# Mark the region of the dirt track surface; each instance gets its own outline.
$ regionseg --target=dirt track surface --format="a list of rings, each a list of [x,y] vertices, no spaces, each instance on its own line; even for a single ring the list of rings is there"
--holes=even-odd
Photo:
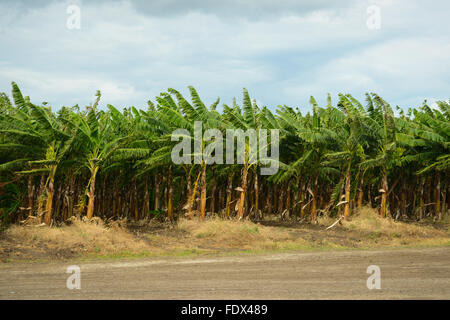
[[[437,299],[450,299],[450,248],[392,250],[298,253],[247,256],[169,259],[149,259],[135,260],[83,262],[77,265],[81,268],[81,290],[69,290],[66,286],[66,279],[71,275],[66,273],[67,267],[78,263],[40,263],[0,265],[0,299]],[[378,265],[381,270],[381,290],[369,290],[365,284],[369,276],[366,272],[368,265]]]

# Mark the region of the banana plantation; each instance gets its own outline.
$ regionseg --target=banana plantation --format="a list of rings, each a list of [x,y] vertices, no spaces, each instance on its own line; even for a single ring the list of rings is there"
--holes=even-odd
[[[90,106],[50,107],[46,103],[36,104],[12,82],[12,95],[1,93],[0,99],[0,220],[3,226],[32,218],[48,225],[59,224],[73,217],[111,219],[156,219],[174,221],[181,217],[203,220],[215,216],[225,219],[280,219],[313,222],[322,215],[349,219],[363,206],[375,207],[380,216],[406,220],[419,220],[428,217],[439,220],[449,208],[450,130],[450,101],[436,101],[437,107],[432,108],[426,104],[405,110],[395,108],[375,93],[368,93],[362,103],[347,93],[334,98],[328,95],[326,105],[320,106],[312,96],[310,112],[303,113],[297,108],[279,105],[276,109],[258,105],[244,88],[242,98],[220,105],[220,99],[207,106],[193,87],[189,87],[189,97],[172,88],[162,93],[143,110],[100,104],[101,92],[97,92],[95,101]],[[225,133],[227,129],[279,130],[279,145],[278,172],[273,175],[261,175],[259,170],[263,163],[249,160],[246,144],[244,162],[235,164],[209,164],[205,161],[189,164],[175,164],[170,155],[177,142],[171,138],[173,131],[182,128],[194,135],[195,121],[201,121],[203,131],[213,128]],[[209,145],[203,141],[201,147],[204,151]]]

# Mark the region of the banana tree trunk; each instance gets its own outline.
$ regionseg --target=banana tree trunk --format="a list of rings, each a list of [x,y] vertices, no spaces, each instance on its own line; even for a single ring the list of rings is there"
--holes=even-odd
[[[426,213],[431,213],[432,209],[432,206],[429,206],[428,204],[432,203],[433,201],[432,189],[431,185],[432,181],[432,177],[430,175],[428,178],[427,176],[425,191],[425,202],[427,205],[427,206],[425,206],[424,215],[425,216],[428,214]]]
[[[88,196],[89,200],[88,201],[87,214],[87,218],[88,220],[92,219],[94,213],[95,195],[95,189],[96,175],[98,171],[98,167],[94,166],[91,170],[91,176],[89,189]]]
[[[73,193],[72,189],[69,190],[68,203],[68,217],[66,218],[71,218],[73,214],[74,204],[74,200]]]
[[[163,192],[163,209],[168,209],[168,192],[167,177],[165,176],[163,176],[162,181],[163,187],[164,185]]]
[[[53,211],[54,211],[56,215],[56,219],[59,217],[63,217],[62,210],[62,203],[64,192],[63,193],[63,188],[61,184],[59,184],[58,188],[55,188],[57,192],[55,193],[56,199],[55,203],[56,205]]]
[[[113,197],[112,198],[112,212],[113,216],[118,216],[118,212],[117,207],[118,207],[117,182],[117,177],[114,182],[112,193]]]
[[[314,179],[313,192],[312,198],[313,197],[312,201],[311,216],[311,222],[313,222],[316,220],[317,212],[317,189],[318,179],[318,175],[317,173]]]
[[[277,196],[278,203],[277,212],[280,217],[283,213],[284,197],[284,189],[282,185],[278,186],[278,198]]]
[[[172,166],[169,166],[168,173],[168,217],[169,221],[172,221],[173,219],[173,192],[172,173]]]
[[[216,192],[216,169],[214,165],[212,168],[213,176],[212,174],[211,189],[211,194],[210,207],[210,211],[213,215],[215,211],[215,206],[216,196],[215,198]]]
[[[303,178],[300,178],[298,186],[298,197],[299,213],[298,213],[301,220],[304,216],[304,202],[305,198],[304,191],[303,182]]]
[[[361,176],[359,183],[358,190],[357,208],[360,210],[361,210],[363,202],[364,194],[364,184],[363,186],[364,180],[364,172]]]
[[[28,184],[27,188],[28,192],[28,216],[31,216],[33,213],[33,199],[34,187],[32,182],[32,177],[30,174],[28,177]]]
[[[385,218],[387,214],[387,196],[388,190],[387,173],[385,169],[383,172],[382,183],[381,206],[380,210],[380,214],[382,218]]]
[[[154,205],[155,210],[159,210],[160,208],[160,183],[159,174],[156,174],[155,177],[155,207]]]
[[[46,176],[42,175],[40,181],[39,194],[38,199],[38,203],[37,214],[39,219],[39,223],[43,222],[42,221],[42,216],[44,213],[44,199],[45,193],[44,195],[45,189],[45,177]]]
[[[417,186],[416,180],[414,183],[410,185],[410,187],[409,194],[412,195],[413,199],[412,200],[412,206],[410,210],[412,216],[414,216],[416,211],[417,195],[416,191],[415,193]]]
[[[231,203],[232,193],[232,183],[233,173],[232,166],[229,167],[228,176],[227,187],[226,194],[227,192],[226,207],[226,217],[229,218],[230,218]]]
[[[143,208],[144,212],[143,212],[145,217],[148,217],[150,210],[150,200],[148,186],[148,178],[146,178],[145,181],[145,185],[144,200],[144,204]]]
[[[346,174],[345,185],[345,201],[344,214],[344,218],[347,220],[350,214],[350,201],[351,177],[350,171],[351,165],[351,161],[349,161],[347,168]]]
[[[303,189],[303,186],[301,186],[300,191],[300,219],[303,219],[305,214],[305,193]]]
[[[248,217],[250,215],[250,211],[252,207],[251,199],[250,195],[251,191],[247,188],[245,193],[245,197],[243,209],[243,218],[246,217]],[[250,181],[251,179],[250,172],[248,172],[247,175],[247,185],[251,185]]]
[[[120,191],[118,193],[118,202],[117,213],[117,217],[120,217],[122,214],[123,213],[122,208],[122,195]]]
[[[264,218],[264,211],[267,215],[271,215],[272,213],[273,194],[273,187],[268,185],[269,184],[265,184],[265,189],[267,193],[266,204],[266,210],[262,210],[263,214],[262,218]]]
[[[444,216],[447,212],[447,209],[446,205],[447,201],[447,187],[444,185],[443,189],[441,205],[441,211]]]
[[[190,202],[190,208],[191,212],[194,208],[194,205],[198,206],[196,207],[197,209],[200,207],[196,199],[197,191],[199,182],[202,172],[201,168],[194,183],[193,187],[192,194]],[[188,215],[191,216],[193,215]]]
[[[406,187],[406,183],[407,182],[403,181],[401,189],[401,215],[405,215],[407,214],[406,209],[407,205],[406,204],[406,194],[407,190]]]
[[[286,218],[289,219],[290,217],[291,198],[291,189],[289,181],[287,182],[286,193]]]
[[[299,193],[295,191],[294,191],[293,195],[293,199],[292,212],[294,217],[297,218],[298,218],[298,209],[297,211],[299,200]],[[298,183],[297,184],[298,186]]]
[[[200,205],[201,211],[201,221],[204,221],[206,212],[206,196],[207,198],[206,191],[206,164],[205,162],[202,166],[201,181],[201,201]]]
[[[186,171],[186,175],[187,193],[187,213],[189,217],[191,214],[193,204],[192,193],[192,184],[191,186],[192,181],[191,180],[190,167],[187,167]]]
[[[133,192],[132,190],[133,196],[133,201],[134,217],[137,222],[139,219],[139,206],[138,201],[137,188],[136,181],[134,181],[133,186]]]
[[[47,196],[45,214],[45,223],[46,225],[50,225],[52,215],[52,211],[54,191],[54,179],[56,171],[56,166],[51,166],[48,181],[48,183],[46,187],[46,192]]]
[[[223,202],[224,204],[223,197],[223,188],[219,188],[218,193],[218,212],[221,212],[223,208]]]
[[[450,209],[450,197],[448,195],[450,192],[450,186],[447,181],[447,186],[445,190],[445,192],[447,195],[446,199],[447,199],[445,206],[445,212],[447,215],[448,211],[449,207]],[[447,175],[448,177],[448,174]]]
[[[133,213],[134,211],[134,205],[133,188],[133,183],[131,183],[131,188],[127,188],[127,193],[129,198],[127,210],[128,210],[127,214],[127,218],[129,213]],[[136,218],[135,219],[136,221]]]
[[[438,217],[438,220],[441,220],[441,209],[440,196],[441,190],[440,192],[441,186],[441,179],[440,174],[438,171],[436,175],[436,180],[435,207],[436,216]]]
[[[241,187],[242,189],[240,195],[240,200],[239,204],[238,213],[237,219],[240,220],[243,218],[244,209],[246,192],[247,184],[248,168],[248,164],[246,160],[245,162],[242,171],[242,180]]]
[[[257,167],[255,165],[254,170],[254,198],[255,206],[254,204],[255,216],[258,217],[259,217],[259,184],[257,171]]]

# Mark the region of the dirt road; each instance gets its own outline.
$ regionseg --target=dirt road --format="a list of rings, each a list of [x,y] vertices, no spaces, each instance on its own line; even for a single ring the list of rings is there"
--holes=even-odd
[[[8,264],[0,265],[0,299],[228,299],[378,299],[399,298],[450,299],[450,248],[393,250],[299,253],[245,256],[171,259],[145,259],[141,260],[84,262],[79,264],[81,272],[81,290],[69,290],[66,286],[66,281],[70,274],[66,273],[67,267],[76,263],[48,263]],[[366,272],[369,265],[378,265],[381,271],[381,290],[368,290],[366,283],[369,276]]]

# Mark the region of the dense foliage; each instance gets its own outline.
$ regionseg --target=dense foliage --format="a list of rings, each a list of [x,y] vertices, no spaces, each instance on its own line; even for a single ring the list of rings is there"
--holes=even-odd
[[[12,82],[12,100],[5,93],[0,96],[0,218],[4,225],[34,216],[47,224],[77,216],[112,218],[156,218],[173,220],[182,215],[195,216],[219,215],[223,217],[261,219],[270,214],[285,219],[299,218],[314,221],[318,215],[340,215],[347,217],[364,205],[376,207],[380,215],[418,219],[429,215],[439,218],[448,208],[450,153],[450,102],[437,102],[439,109],[432,109],[425,102],[421,107],[395,113],[389,104],[376,94],[367,94],[365,107],[350,95],[339,95],[337,104],[333,105],[330,95],[326,106],[320,107],[311,96],[312,112],[303,114],[297,109],[280,105],[273,113],[268,107],[259,107],[244,88],[242,106],[235,101],[229,106],[224,104],[222,113],[216,110],[219,100],[209,106],[205,105],[193,87],[189,87],[191,98],[187,99],[174,89],[169,89],[156,98],[155,104],[149,101],[147,110],[138,110],[133,107],[120,111],[113,106],[99,107],[100,91],[93,104],[83,109],[77,107],[63,107],[54,113],[45,103],[41,106],[33,104],[28,97],[24,97],[16,84]],[[171,140],[171,133],[180,127],[194,133],[194,121],[202,121],[203,129],[216,128],[225,133],[225,129],[280,129],[280,171],[272,176],[261,176],[258,169],[260,162],[250,163],[247,155],[243,164],[174,164],[171,160],[171,151],[176,142]]]

